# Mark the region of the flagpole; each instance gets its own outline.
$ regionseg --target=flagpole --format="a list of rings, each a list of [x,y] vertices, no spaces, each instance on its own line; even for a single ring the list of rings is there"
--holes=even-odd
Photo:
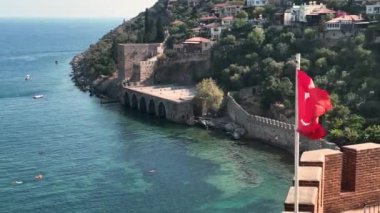
[[[295,127],[294,132],[295,136],[294,151],[294,159],[295,163],[294,167],[295,175],[294,190],[295,188],[294,195],[294,212],[297,213],[299,212],[299,179],[298,175],[299,159],[299,134],[297,130],[298,128],[298,85],[297,70],[300,70],[301,66],[301,54],[297,52],[296,57],[296,63],[297,63],[295,75]]]

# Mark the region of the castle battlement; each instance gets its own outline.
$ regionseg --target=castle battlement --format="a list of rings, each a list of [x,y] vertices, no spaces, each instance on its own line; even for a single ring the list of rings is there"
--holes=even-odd
[[[304,152],[300,160],[299,177],[301,177],[299,182],[300,188],[300,200],[299,207],[300,211],[305,211],[315,213],[343,212],[355,210],[363,212],[369,212],[369,208],[380,208],[380,144],[370,143],[364,144],[346,146],[342,147],[341,151],[326,149]],[[285,201],[285,211],[294,211],[294,191],[293,186],[289,191],[288,195]],[[315,191],[316,188],[318,197],[306,192]],[[308,203],[302,202],[308,199]]]

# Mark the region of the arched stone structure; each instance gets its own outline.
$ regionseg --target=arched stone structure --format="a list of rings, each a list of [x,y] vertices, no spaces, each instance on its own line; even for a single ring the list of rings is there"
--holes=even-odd
[[[121,98],[121,102],[132,109],[137,109],[143,113],[145,113],[172,121],[180,123],[184,123],[193,116],[193,107],[191,101],[185,101],[181,100],[179,101],[174,99],[172,100],[165,97],[155,96],[154,94],[150,94],[151,90],[156,89],[158,94],[162,94],[158,92],[165,92],[169,89],[156,88],[152,88],[149,90],[139,87],[132,87],[130,88],[124,88],[125,90]]]
[[[152,98],[149,102],[148,110],[148,114],[152,115],[156,115],[156,105],[153,99]]]
[[[130,103],[130,98],[128,92],[125,92],[124,99],[124,105],[129,108],[131,106]]]
[[[131,104],[131,108],[136,109],[138,109],[138,100],[136,94],[133,94],[132,97]]]
[[[158,116],[161,118],[166,118],[167,114],[166,112],[166,108],[163,102],[160,102],[158,106]]]
[[[144,97],[140,97],[139,108],[140,111],[144,113],[148,112],[147,111],[147,106],[146,101]]]

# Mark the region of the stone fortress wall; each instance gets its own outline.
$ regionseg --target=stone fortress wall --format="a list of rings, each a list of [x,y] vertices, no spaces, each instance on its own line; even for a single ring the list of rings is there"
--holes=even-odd
[[[151,44],[119,44],[117,48],[117,59],[118,77],[120,81],[126,80],[127,81],[141,81],[141,79],[146,80],[150,74],[148,73],[152,74],[156,65],[158,56],[162,55],[164,51],[164,47],[163,43],[155,43]]]
[[[236,123],[242,127],[247,131],[247,137],[252,138],[256,138],[264,141],[270,144],[287,150],[290,152],[294,152],[294,125],[286,123],[276,120],[272,119],[249,114],[249,113],[242,108],[233,98],[229,92],[227,95],[227,113],[230,118]],[[300,151],[320,149],[324,147],[329,148],[334,148],[336,146],[323,141],[321,142],[311,141],[301,136],[300,139]]]

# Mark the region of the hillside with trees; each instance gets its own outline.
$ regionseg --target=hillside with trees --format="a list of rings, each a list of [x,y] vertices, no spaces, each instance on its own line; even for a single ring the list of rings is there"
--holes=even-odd
[[[335,108],[322,118],[322,123],[328,128],[328,140],[340,145],[358,143],[369,141],[380,142],[380,45],[373,43],[375,32],[380,32],[380,24],[369,26],[365,33],[361,33],[332,42],[324,39],[325,23],[332,18],[327,15],[323,17],[318,25],[313,27],[305,26],[278,26],[275,15],[278,9],[272,5],[265,6],[246,9],[236,16],[228,30],[224,30],[221,36],[212,49],[212,68],[213,78],[224,91],[238,91],[244,88],[254,87],[256,92],[252,95],[258,96],[262,111],[271,111],[273,105],[277,104],[283,106],[285,113],[290,119],[294,114],[294,76],[296,65],[294,55],[300,52],[302,56],[301,67],[314,79],[314,83],[319,87],[325,89],[329,92]],[[118,43],[146,43],[161,42],[164,37],[164,31],[168,30],[170,36],[167,43],[166,56],[172,58],[175,54],[173,46],[195,35],[193,29],[199,27],[199,21],[201,17],[209,15],[216,4],[226,2],[221,0],[201,1],[199,5],[189,8],[187,0],[178,0],[173,8],[167,10],[168,0],[159,0],[156,5],[116,28],[106,35],[96,44],[91,46],[83,55],[82,75],[87,76],[112,75],[115,71],[116,52],[115,48]],[[363,10],[362,6],[355,5],[352,1],[343,2],[334,0],[324,2],[331,8],[343,10],[356,14]],[[266,20],[259,24],[253,24],[247,20]]]
[[[301,68],[312,76],[316,85],[330,92],[335,109],[322,119],[329,132],[328,139],[339,144],[348,144],[366,141],[380,142],[380,72],[379,68],[380,58],[376,49],[372,47],[365,35],[361,34],[351,38],[343,39],[334,44],[326,42],[319,38],[318,30],[310,28],[279,28],[271,26],[256,27],[243,22],[241,19],[236,19],[230,32],[224,34],[221,40],[214,49],[213,60],[214,78],[227,90],[237,90],[247,87],[256,86],[260,92],[262,109],[269,110],[272,104],[280,103],[290,110],[294,108],[294,74],[296,66],[294,56],[297,52],[302,54]]]
[[[167,0],[158,0],[158,2],[151,8],[141,13],[136,17],[128,21],[126,21],[102,37],[96,44],[92,44],[80,57],[80,69],[76,78],[83,76],[87,79],[92,79],[102,75],[111,76],[116,70],[116,46],[120,43],[147,43],[162,42],[164,39],[164,28],[168,25],[170,18],[166,8],[167,4]]]

